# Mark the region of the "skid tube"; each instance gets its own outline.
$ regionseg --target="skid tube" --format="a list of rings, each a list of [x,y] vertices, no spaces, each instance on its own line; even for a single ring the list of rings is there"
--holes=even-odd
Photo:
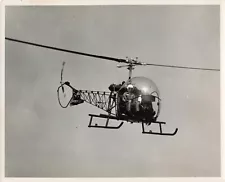
[[[178,130],[178,129],[177,127],[173,133],[163,133],[162,128],[162,124],[167,124],[165,122],[159,121],[153,121],[152,123],[160,124],[159,125],[160,132],[154,132],[150,130],[151,131],[145,131],[144,123],[142,121],[142,133],[144,134],[159,135],[173,136],[176,135],[176,134]]]
[[[151,122],[154,123],[159,124],[160,132],[154,132],[150,130],[149,132],[145,131],[144,123],[142,121],[142,133],[145,134],[160,135],[173,136],[177,133],[178,129],[177,127],[173,133],[163,133],[162,130],[162,126],[160,125],[165,124],[167,123],[159,121],[153,121],[155,122]]]
[[[112,116],[108,115],[109,116],[105,115],[101,115],[101,114],[99,115],[89,114],[90,118],[90,121],[88,127],[98,128],[113,129],[119,129],[123,124],[123,122],[122,122],[117,126],[108,126],[109,120],[110,119],[116,119]],[[92,123],[93,117],[104,118],[106,119],[106,124],[103,126],[99,126],[98,124],[92,125]]]

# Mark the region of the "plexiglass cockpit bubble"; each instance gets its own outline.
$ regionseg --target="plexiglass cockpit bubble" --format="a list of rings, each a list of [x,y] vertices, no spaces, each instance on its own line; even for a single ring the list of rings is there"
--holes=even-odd
[[[133,77],[133,78],[124,83],[125,84],[121,87],[129,87],[131,85],[135,88],[136,88],[140,91],[141,91],[142,96],[143,95],[150,95],[154,93],[157,93],[159,98],[159,90],[156,85],[151,79],[144,77]]]
[[[160,99],[159,90],[156,85],[151,79],[144,77],[133,77],[123,84],[119,92],[118,93],[118,101],[121,105],[120,110],[121,112],[132,116],[146,116],[146,118],[155,119],[158,117],[160,109]]]

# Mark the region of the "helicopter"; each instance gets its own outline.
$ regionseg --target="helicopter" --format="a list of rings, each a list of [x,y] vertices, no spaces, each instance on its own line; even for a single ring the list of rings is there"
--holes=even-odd
[[[65,63],[64,61],[62,65],[60,85],[57,89],[57,95],[59,104],[62,108],[73,107],[84,103],[88,103],[106,112],[106,114],[89,114],[90,118],[89,122],[88,127],[94,128],[111,129],[118,129],[126,122],[133,124],[134,123],[141,123],[142,127],[142,133],[145,134],[157,135],[172,136],[176,135],[178,131],[177,127],[172,133],[162,131],[162,125],[166,125],[166,122],[160,121],[158,119],[160,113],[161,105],[161,100],[159,90],[154,82],[150,79],[146,77],[140,76],[136,77],[132,77],[132,73],[136,66],[156,66],[176,68],[185,69],[190,69],[214,71],[221,71],[218,69],[214,69],[190,67],[177,66],[154,64],[146,63],[138,61],[138,58],[129,58],[123,59],[86,53],[75,51],[49,46],[39,44],[6,37],[6,40],[30,45],[64,52],[85,56],[107,60],[117,62],[124,65],[117,65],[118,68],[127,68],[129,73],[127,80],[119,84],[110,84],[107,91],[79,90],[73,87],[69,81],[63,81],[63,74]],[[70,98],[67,103],[63,104],[61,95],[66,98],[65,90],[69,89],[71,92]],[[93,124],[93,118],[101,118],[105,119],[105,125]],[[155,131],[149,130],[147,131],[146,127],[152,125],[155,124],[159,126],[159,131]],[[117,126],[113,126],[109,124],[109,120],[116,120],[121,123]]]

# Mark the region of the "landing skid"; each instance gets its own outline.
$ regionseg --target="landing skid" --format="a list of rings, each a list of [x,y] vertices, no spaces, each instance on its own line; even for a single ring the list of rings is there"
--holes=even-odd
[[[148,131],[145,131],[144,123],[142,121],[142,132],[143,134],[147,134],[160,135],[173,136],[177,133],[178,129],[177,127],[173,133],[166,133],[162,132],[162,124],[167,124],[165,122],[157,121],[153,121],[155,122],[151,122],[154,123],[159,124],[160,132],[155,132],[151,131],[151,130],[147,132]]]
[[[99,115],[89,114],[90,118],[90,121],[88,127],[100,128],[111,129],[119,129],[123,124],[123,122],[122,122],[117,126],[111,126],[107,125],[109,124],[109,119],[115,119],[117,118],[110,115],[105,115],[101,114]],[[93,117],[102,118],[106,118],[106,122],[105,125],[101,126],[97,124],[93,125],[92,124]]]
[[[107,125],[109,124],[109,119],[119,120],[123,120],[127,121],[128,119],[127,117],[117,118],[116,116],[101,114],[99,115],[89,114],[90,118],[90,121],[88,127],[98,128],[113,129],[118,129],[122,126],[124,122],[122,122],[117,126],[111,126]],[[152,120],[151,125],[152,123],[159,124],[159,126],[160,132],[154,132],[150,130],[151,131],[145,131],[145,123],[142,122],[142,133],[145,134],[160,135],[173,136],[177,133],[178,129],[177,127],[173,133],[164,133],[162,130],[162,124],[166,124],[165,122],[157,121],[153,121]],[[93,117],[101,118],[105,118],[106,120],[106,121],[105,125],[99,125],[97,124],[93,125],[92,120],[93,122]]]

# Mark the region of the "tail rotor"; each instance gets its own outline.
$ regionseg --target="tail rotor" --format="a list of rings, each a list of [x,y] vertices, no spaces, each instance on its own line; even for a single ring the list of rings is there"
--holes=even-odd
[[[63,74],[65,63],[65,61],[63,61],[61,71],[60,85],[57,90],[58,98],[59,103],[62,108],[64,108],[68,107],[73,97],[73,89],[74,89],[70,84],[70,83],[66,81],[65,83],[63,80]]]
[[[62,88],[62,91],[64,95],[64,97],[66,97],[65,90],[63,84],[64,84],[63,79],[63,74],[65,63],[65,61],[63,61],[62,66],[61,73],[61,77],[60,84]]]

